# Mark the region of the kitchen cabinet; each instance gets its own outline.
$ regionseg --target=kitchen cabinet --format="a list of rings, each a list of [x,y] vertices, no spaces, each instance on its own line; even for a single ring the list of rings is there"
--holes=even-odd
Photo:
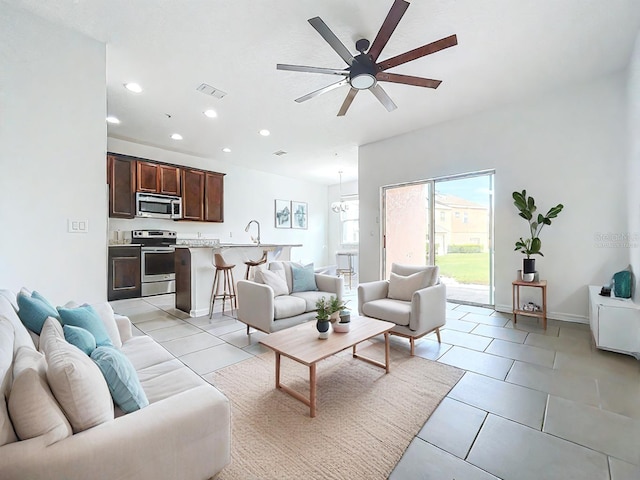
[[[224,222],[224,212],[223,203],[224,197],[223,186],[224,176],[218,173],[206,172],[205,177],[204,208],[204,220],[208,222]]]
[[[135,163],[126,158],[122,158],[116,155],[107,155],[107,179],[109,187],[109,216],[117,218],[134,218],[135,214]]]
[[[141,296],[141,248],[138,246],[114,246],[109,247],[108,258],[108,301],[130,298],[137,298]]]
[[[631,355],[640,360],[640,305],[629,299],[599,296],[600,286],[589,286],[589,319],[591,331],[597,348]]]
[[[183,205],[183,219],[187,220],[204,221],[204,203],[205,181],[205,171],[190,169],[182,169],[182,175],[183,193],[182,197]]]
[[[188,313],[191,311],[191,254],[189,248],[176,248],[175,253],[175,269],[176,281],[175,304],[176,308]]]
[[[137,175],[136,192],[155,193],[179,196],[181,191],[180,173],[180,169],[174,166],[160,164],[142,161],[136,161],[137,171]]]
[[[223,222],[224,218],[223,200],[224,196],[223,186],[224,178],[224,174],[194,169],[182,169],[183,199],[183,220],[189,220],[213,222]]]

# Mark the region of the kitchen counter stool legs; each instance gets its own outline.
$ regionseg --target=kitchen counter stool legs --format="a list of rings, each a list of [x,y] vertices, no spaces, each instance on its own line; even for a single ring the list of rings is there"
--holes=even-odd
[[[224,315],[226,299],[229,299],[231,307],[231,315],[232,317],[234,308],[237,309],[237,298],[235,288],[235,283],[233,275],[233,268],[236,266],[232,264],[227,264],[221,254],[217,253],[214,253],[214,261],[215,271],[213,284],[212,288],[209,319],[211,319],[213,315],[215,300],[218,299],[222,299],[222,314]],[[222,293],[220,293],[220,277],[222,277]]]

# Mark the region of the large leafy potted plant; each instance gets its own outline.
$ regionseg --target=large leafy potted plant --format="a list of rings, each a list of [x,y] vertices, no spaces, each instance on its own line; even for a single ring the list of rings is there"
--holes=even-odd
[[[528,238],[521,237],[515,243],[515,251],[521,251],[526,257],[523,261],[523,274],[535,274],[535,259],[530,257],[534,255],[544,256],[541,250],[541,241],[539,237],[542,228],[546,225],[551,225],[551,219],[555,219],[562,210],[564,206],[559,204],[552,208],[544,215],[540,214],[534,215],[537,209],[533,196],[527,196],[526,189],[521,192],[514,191],[512,195],[514,200],[514,204],[519,211],[519,216],[523,218],[528,222],[530,234]]]

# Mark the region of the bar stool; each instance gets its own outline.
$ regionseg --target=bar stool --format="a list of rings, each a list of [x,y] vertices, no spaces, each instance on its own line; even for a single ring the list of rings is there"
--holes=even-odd
[[[221,254],[217,253],[214,253],[214,264],[216,269],[212,288],[209,319],[211,319],[213,314],[215,299],[222,299],[222,314],[224,315],[225,302],[227,298],[230,300],[231,306],[231,314],[233,314],[233,308],[237,309],[237,300],[235,288],[235,284],[233,274],[233,268],[236,266],[232,264],[227,264]],[[223,293],[219,294],[220,286],[220,276],[222,276],[223,287],[222,285]]]
[[[252,267],[256,267],[260,265],[265,264],[267,261],[267,252],[265,249],[261,258],[257,260],[249,260],[244,262],[247,267],[244,279],[249,281],[250,275],[250,271]]]

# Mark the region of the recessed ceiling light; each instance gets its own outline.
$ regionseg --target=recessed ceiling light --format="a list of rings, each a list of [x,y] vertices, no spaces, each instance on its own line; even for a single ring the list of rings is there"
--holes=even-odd
[[[232,150],[228,147],[225,147],[221,150],[226,153],[230,153],[231,151]]]
[[[142,92],[142,88],[139,84],[135,83],[125,83],[124,86],[130,91],[134,93],[140,93]]]
[[[266,129],[263,129],[259,131],[259,134],[263,136],[268,136],[270,135],[270,131]]]
[[[209,118],[213,118],[217,117],[217,112],[216,114],[215,110],[210,109],[203,112],[205,116],[206,116]]]
[[[183,139],[182,135],[181,135],[177,133],[173,133],[171,136],[172,139],[177,140],[181,140]]]
[[[108,123],[115,124],[120,124],[120,120],[117,117],[113,116],[109,116],[105,118]]]

